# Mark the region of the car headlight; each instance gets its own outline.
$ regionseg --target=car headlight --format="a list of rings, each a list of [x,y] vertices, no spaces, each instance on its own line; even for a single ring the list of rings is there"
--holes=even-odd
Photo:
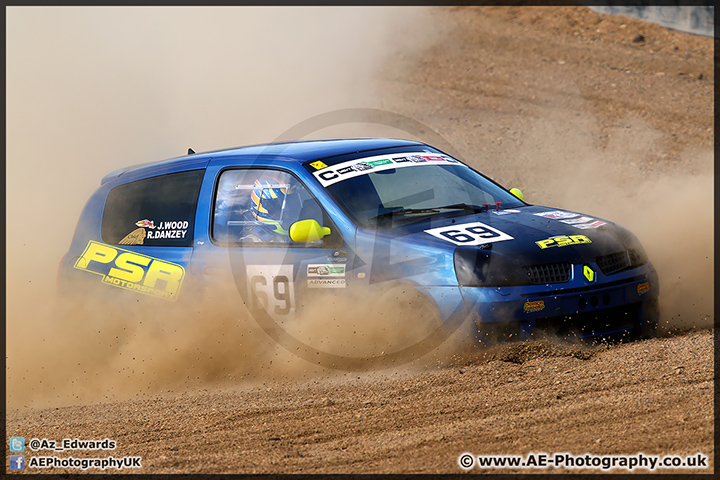
[[[455,271],[459,286],[484,287],[513,286],[526,285],[530,284],[528,275],[520,268],[515,260],[511,260],[503,255],[492,252],[491,248],[467,247],[458,247],[454,253],[454,261]]]
[[[639,240],[633,233],[623,227],[617,226],[618,231],[621,237],[623,243],[627,250],[630,261],[630,267],[635,268],[644,265],[649,261],[647,253]]]
[[[485,284],[488,274],[490,252],[476,248],[464,248],[460,247],[455,250],[454,257],[454,262],[456,277],[460,286],[481,286]]]

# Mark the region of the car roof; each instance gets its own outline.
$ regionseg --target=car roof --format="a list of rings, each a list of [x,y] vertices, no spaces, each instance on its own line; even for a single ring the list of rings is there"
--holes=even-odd
[[[100,184],[104,184],[121,176],[132,172],[132,177],[143,177],[161,173],[167,173],[206,167],[211,160],[226,160],[235,156],[239,160],[246,158],[260,159],[267,158],[287,162],[303,163],[310,160],[316,160],[344,154],[375,150],[401,146],[426,145],[420,142],[406,140],[386,138],[345,138],[337,139],[310,140],[261,144],[196,153],[161,161],[141,164],[122,168],[114,171],[104,176]]]

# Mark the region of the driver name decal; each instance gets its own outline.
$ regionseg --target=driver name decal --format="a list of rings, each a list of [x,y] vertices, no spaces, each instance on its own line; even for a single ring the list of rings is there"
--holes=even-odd
[[[480,222],[474,222],[465,224],[447,226],[433,229],[425,230],[425,232],[436,237],[460,246],[471,246],[507,240],[513,240],[513,237],[501,231]]]

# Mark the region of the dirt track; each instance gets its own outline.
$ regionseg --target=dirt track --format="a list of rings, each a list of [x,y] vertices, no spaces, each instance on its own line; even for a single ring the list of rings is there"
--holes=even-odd
[[[457,460],[460,453],[489,454],[554,453],[691,455],[700,452],[710,457],[711,468],[689,471],[711,473],[713,462],[713,330],[705,328],[715,320],[671,301],[664,317],[666,327],[683,327],[659,338],[608,347],[585,348],[547,343],[507,346],[438,366],[369,373],[337,373],[302,379],[212,384],[181,392],[179,388],[160,389],[132,400],[59,407],[10,409],[6,434],[35,438],[115,439],[119,444],[112,456],[141,455],[144,473],[460,473]],[[703,172],[702,155],[687,154],[713,150],[713,40],[676,32],[627,18],[598,16],[585,8],[480,8],[436,9],[436,25],[440,41],[423,52],[397,53],[380,80],[383,108],[416,118],[437,129],[473,164],[506,186],[521,186],[528,200],[583,210],[548,186],[555,169],[542,163],[552,157],[561,164],[588,150],[557,149],[563,141],[583,140],[582,131],[590,131],[593,150],[622,152],[606,157],[640,175]],[[555,128],[551,135],[541,128],[546,122]],[[106,456],[82,451],[77,457]],[[78,471],[54,468],[53,473]],[[642,33],[644,41],[632,42]]]

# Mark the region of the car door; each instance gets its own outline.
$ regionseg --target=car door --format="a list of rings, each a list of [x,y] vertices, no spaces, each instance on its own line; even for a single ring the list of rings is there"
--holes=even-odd
[[[255,318],[269,316],[271,323],[281,324],[290,319],[319,292],[338,291],[349,286],[349,269],[352,264],[352,245],[345,240],[353,235],[343,235],[320,202],[300,179],[288,169],[254,165],[245,167],[226,166],[213,171],[209,168],[208,177],[213,177],[212,202],[206,206],[208,215],[198,215],[198,219],[207,217],[207,225],[196,229],[194,261],[196,268],[206,281],[209,296],[217,288],[226,289],[230,283]],[[324,237],[304,242],[293,241],[289,236],[291,225],[302,220],[312,220],[324,230]],[[198,236],[203,231],[204,239]]]

